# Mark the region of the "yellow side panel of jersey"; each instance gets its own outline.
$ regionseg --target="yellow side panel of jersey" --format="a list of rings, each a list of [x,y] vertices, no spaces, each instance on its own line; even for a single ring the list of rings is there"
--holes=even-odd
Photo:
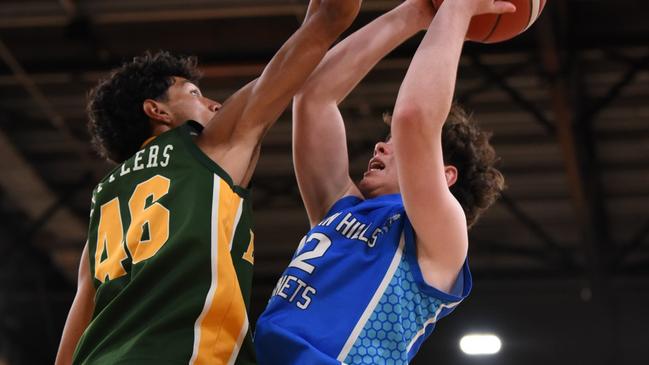
[[[230,249],[237,223],[237,215],[242,199],[230,188],[226,182],[215,176],[212,216],[212,283],[206,299],[203,311],[197,320],[195,327],[194,349],[190,364],[227,364],[234,363],[242,342],[248,329],[248,320],[244,301],[230,253]]]

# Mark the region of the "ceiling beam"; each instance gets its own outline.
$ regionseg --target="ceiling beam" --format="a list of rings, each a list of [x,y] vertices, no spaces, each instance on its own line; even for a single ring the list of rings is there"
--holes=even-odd
[[[547,259],[553,263],[561,265],[564,269],[574,269],[576,266],[576,261],[573,254],[560,245],[543,227],[521,209],[516,202],[507,195],[508,194],[503,193],[498,201],[501,204],[505,206],[507,210],[535,236],[541,241],[548,250],[545,253]]]
[[[304,16],[307,6],[307,2],[264,2],[243,4],[233,1],[218,1],[206,2],[201,0],[143,1],[86,1],[71,8],[70,5],[76,3],[69,0],[61,0],[65,13],[56,12],[49,3],[21,2],[15,2],[8,4],[3,4],[5,16],[0,25],[0,29],[51,27],[65,27],[69,21],[69,9],[80,10],[87,14],[94,24],[116,24],[219,19],[295,16],[300,19]],[[391,0],[365,0],[361,8],[361,12],[384,12],[398,5],[401,1]]]
[[[2,40],[0,38],[0,57],[12,72],[14,77],[23,88],[30,96],[34,102],[41,110],[51,125],[61,133],[69,144],[71,148],[75,150],[81,163],[91,171],[92,163],[87,152],[87,143],[81,141],[75,137],[66,123],[64,117],[54,109],[42,91],[26,72],[22,66]]]
[[[553,12],[541,18],[536,29],[541,52],[542,65],[549,80],[549,91],[556,128],[556,136],[563,155],[569,189],[575,212],[575,216],[582,235],[582,245],[586,259],[587,277],[592,295],[592,315],[594,321],[600,321],[605,334],[593,348],[601,359],[601,364],[616,364],[615,354],[619,347],[614,332],[616,328],[614,321],[615,303],[608,290],[608,251],[611,245],[608,229],[608,221],[605,208],[603,191],[592,129],[584,123],[577,123],[586,96],[579,68],[579,53],[571,47],[572,36],[568,5],[564,2],[559,2],[552,8]]]
[[[56,205],[57,197],[49,188],[34,169],[13,145],[5,134],[0,131],[0,172],[0,185],[11,199],[14,206],[23,211],[25,215],[35,221],[42,217],[51,207]],[[86,232],[86,224],[67,208],[61,206],[44,224],[44,229],[61,241],[70,242],[75,242],[79,248],[85,240]],[[70,256],[76,254],[68,250],[59,252],[52,250],[50,254],[53,261],[60,270],[71,280],[76,280],[76,266],[69,266]]]
[[[538,31],[542,57],[542,63],[546,73],[549,77],[550,85],[549,91],[556,124],[556,135],[562,152],[570,195],[575,209],[577,220],[585,236],[585,247],[589,257],[590,265],[598,271],[602,269],[602,261],[598,247],[592,246],[594,242],[600,239],[594,211],[593,202],[588,185],[593,183],[586,178],[586,166],[591,164],[589,155],[584,151],[580,142],[584,137],[577,135],[575,119],[577,114],[570,103],[572,92],[570,84],[565,75],[570,71],[563,68],[566,63],[561,57],[555,41],[555,30],[550,21],[550,17],[546,16],[539,21]],[[592,138],[591,135],[584,138]]]
[[[622,267],[625,261],[629,258],[631,254],[639,249],[646,242],[649,235],[649,220],[647,220],[641,227],[638,232],[634,234],[628,244],[627,244],[620,249],[618,256],[618,260],[616,260],[616,264],[618,264],[618,267]]]
[[[470,53],[468,57],[471,61],[473,66],[483,74],[491,83],[496,85],[503,91],[518,105],[524,110],[534,116],[535,120],[547,130],[550,135],[554,134],[556,127],[547,117],[539,107],[525,98],[522,94],[507,82],[507,78],[493,70],[491,67],[482,61],[480,56],[476,53]]]
[[[457,100],[460,104],[465,105],[469,103],[472,99],[480,95],[480,94],[493,88],[493,84],[490,78],[484,78],[480,84],[476,86],[464,91],[460,93],[456,96]],[[534,64],[530,61],[531,62],[526,62],[522,65],[518,64],[509,65],[506,70],[500,73],[500,78],[504,79],[508,79],[516,74],[528,70],[526,69]]]
[[[612,103],[612,102],[618,98],[626,86],[631,85],[641,71],[646,70],[649,66],[649,53],[637,60],[633,60],[629,62],[630,64],[628,69],[615,84],[611,86],[608,92],[603,96],[591,104],[591,105],[580,117],[579,124],[593,124],[599,113]]]

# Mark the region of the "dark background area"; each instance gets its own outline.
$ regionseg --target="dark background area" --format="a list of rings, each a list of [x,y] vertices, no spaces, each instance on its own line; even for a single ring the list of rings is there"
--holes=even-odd
[[[526,33],[509,42],[493,45],[467,44],[461,63],[456,96],[494,134],[493,142],[501,157],[508,188],[502,198],[471,231],[470,261],[474,275],[474,292],[449,318],[442,320],[415,360],[415,364],[545,364],[649,364],[649,106],[649,1],[550,0],[540,20]],[[52,364],[65,318],[75,290],[76,272],[86,229],[91,189],[112,168],[92,151],[86,129],[85,93],[109,70],[145,50],[165,49],[198,56],[205,76],[201,86],[205,95],[220,101],[260,73],[264,65],[300,23],[307,1],[273,0],[130,0],[0,0],[0,364]],[[290,151],[291,125],[288,111],[266,137],[255,179],[256,263],[251,322],[260,314],[277,279],[308,227],[292,171]],[[391,110],[400,83],[420,36],[392,52],[341,105],[347,120],[352,177],[361,178],[375,142],[386,134],[380,115]],[[488,357],[469,357],[459,352],[458,341],[468,330],[498,333],[504,343],[501,353]],[[401,1],[365,0],[353,31]]]

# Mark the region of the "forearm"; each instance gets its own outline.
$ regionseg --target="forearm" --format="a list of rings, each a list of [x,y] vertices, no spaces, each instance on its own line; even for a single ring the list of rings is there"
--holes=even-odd
[[[265,68],[261,75],[253,86],[242,113],[239,123],[241,131],[257,130],[263,135],[264,131],[271,126],[285,109],[292,98],[320,62],[329,48],[342,33],[352,22],[358,12],[358,1],[342,0],[311,1],[318,4],[300,28],[279,50]]]
[[[487,0],[446,0],[440,7],[415,55],[399,92],[391,126],[392,135],[399,185],[405,208],[417,237],[417,258],[427,283],[442,289],[450,289],[466,257],[468,242],[466,219],[462,206],[449,190],[449,186],[458,176],[458,170],[464,166],[447,166],[443,158],[442,139],[442,127],[447,118],[452,102],[461,50],[469,23],[473,15],[488,13],[501,13],[515,11],[515,7],[510,2]]]
[[[431,5],[427,8],[417,5],[415,1],[407,1],[371,22],[342,41],[329,52],[302,89],[302,93],[307,95],[311,99],[315,99],[326,104],[331,101],[338,103],[344,99],[375,65],[391,51],[406,40],[425,28],[431,20],[433,11]]]
[[[360,0],[312,0],[308,18],[280,49],[265,68],[260,77],[252,82],[228,99],[206,127],[197,141],[200,148],[212,159],[228,172],[236,184],[240,184],[247,179],[255,161],[254,154],[267,130],[272,126],[297,92],[322,59],[331,45],[356,16],[360,4]]]
[[[94,307],[92,302],[88,301],[83,298],[75,298],[70,310],[64,329],[56,358],[55,365],[64,365],[71,364],[75,350],[80,339],[91,319]]]
[[[422,115],[422,119],[436,123],[440,128],[443,123],[451,105],[454,91],[458,66],[463,44],[471,17],[470,12],[463,8],[461,1],[446,1],[441,6],[434,20],[431,24],[414,57],[400,89],[395,108],[395,118],[400,112],[410,113],[414,109]]]
[[[429,0],[408,0],[402,4],[354,33],[337,45],[329,52],[294,100],[293,119],[293,152],[295,169],[300,191],[312,225],[320,221],[333,203],[343,195],[361,195],[349,175],[347,145],[343,118],[337,105],[376,64],[382,58],[404,41],[427,27],[433,16],[434,10]]]
[[[79,270],[77,291],[69,312],[64,328],[55,363],[57,365],[64,365],[71,364],[78,342],[91,320],[94,309],[94,299],[95,291],[90,274],[87,243],[82,253]]]
[[[400,89],[392,120],[391,128],[398,174],[399,186],[405,209],[416,233],[418,262],[427,283],[443,290],[449,290],[466,255],[466,226],[461,207],[449,192],[441,142],[441,132],[452,102],[458,64],[464,39],[471,16],[463,12],[458,5],[466,0],[446,0],[438,11],[415,55]]]

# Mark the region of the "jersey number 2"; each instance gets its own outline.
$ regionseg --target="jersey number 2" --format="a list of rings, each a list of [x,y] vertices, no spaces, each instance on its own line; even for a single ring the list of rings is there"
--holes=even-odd
[[[305,244],[313,239],[317,240],[317,244],[314,249],[300,254],[293,259],[289,265],[289,267],[295,267],[304,271],[310,274],[315,270],[315,266],[305,261],[318,258],[324,255],[331,245],[331,240],[324,234],[315,232],[308,236],[303,238],[298,247],[298,253],[302,249]]]
[[[121,262],[128,257],[126,252],[127,248],[134,265],[155,255],[168,239],[170,211],[157,201],[169,192],[170,180],[160,175],[156,175],[148,180],[137,185],[128,202],[131,222],[126,233],[126,245],[124,245],[124,233],[119,198],[115,198],[101,206],[97,236],[95,255],[95,278],[102,282],[120,277],[127,274]],[[150,197],[151,202],[147,207],[147,201]]]

